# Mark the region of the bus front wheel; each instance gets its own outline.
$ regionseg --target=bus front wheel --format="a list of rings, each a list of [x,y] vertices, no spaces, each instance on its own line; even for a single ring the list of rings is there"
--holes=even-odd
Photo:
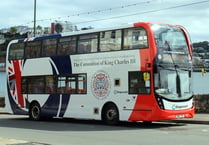
[[[117,108],[116,105],[115,105],[111,103],[109,104],[107,104],[104,108],[102,114],[102,119],[106,124],[113,125],[118,123],[119,119],[119,113]]]
[[[32,103],[31,103],[29,111],[29,116],[31,120],[37,121],[41,119],[41,109],[40,105],[36,102]]]

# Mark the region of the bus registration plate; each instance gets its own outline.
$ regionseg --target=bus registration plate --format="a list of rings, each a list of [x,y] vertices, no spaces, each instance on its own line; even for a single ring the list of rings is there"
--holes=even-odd
[[[184,118],[186,116],[183,114],[178,114],[180,115],[176,115],[177,120],[179,118]]]

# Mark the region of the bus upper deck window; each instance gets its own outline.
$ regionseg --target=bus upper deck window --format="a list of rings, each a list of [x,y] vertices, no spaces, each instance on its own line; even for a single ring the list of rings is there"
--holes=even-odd
[[[122,43],[121,38],[122,34],[121,30],[113,30],[111,31],[101,32],[100,35],[100,51],[108,51],[121,50],[121,41]]]
[[[55,39],[48,39],[43,41],[43,46],[42,55],[45,56],[52,56],[56,55],[56,50],[57,40]]]
[[[145,30],[141,28],[132,28],[130,29],[125,29],[124,32],[124,49],[134,49],[143,48],[147,48],[148,46],[147,34]]]
[[[88,34],[79,36],[78,45],[78,53],[86,53],[97,52],[98,42],[98,34],[96,33],[94,34]]]
[[[16,44],[12,44],[10,48],[9,57],[9,59],[19,59],[23,58],[24,54],[24,43],[14,43]]]
[[[27,42],[26,45],[26,51],[25,52],[26,58],[31,58],[40,57],[41,49],[41,44],[40,46],[41,42],[42,41],[34,41],[32,42]]]
[[[57,51],[58,55],[64,55],[75,54],[76,52],[76,37],[63,37],[65,38],[60,38],[58,45],[58,49]]]

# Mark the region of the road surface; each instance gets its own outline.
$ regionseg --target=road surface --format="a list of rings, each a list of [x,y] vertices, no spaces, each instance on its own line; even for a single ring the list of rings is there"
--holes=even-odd
[[[13,140],[30,142],[31,145],[42,145],[46,144],[55,145],[197,145],[199,144],[204,145],[208,145],[209,141],[209,125],[207,122],[200,124],[191,124],[175,122],[155,122],[149,126],[144,125],[139,122],[123,122],[116,126],[112,126],[106,125],[99,121],[78,120],[62,119],[55,119],[36,122],[29,120],[27,116],[18,116],[12,115],[0,114],[0,139],[13,139]],[[4,145],[1,141],[0,145]]]

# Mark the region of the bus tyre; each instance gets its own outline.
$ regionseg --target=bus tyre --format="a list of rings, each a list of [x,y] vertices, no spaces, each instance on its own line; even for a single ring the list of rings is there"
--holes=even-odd
[[[40,105],[36,102],[35,102],[31,104],[30,107],[29,112],[29,116],[31,120],[37,121],[41,119],[41,109]]]
[[[117,107],[113,104],[109,104],[105,106],[102,113],[102,119],[106,124],[113,125],[118,123],[119,119],[119,113]]]
[[[148,126],[152,124],[152,121],[143,121],[143,125]]]

